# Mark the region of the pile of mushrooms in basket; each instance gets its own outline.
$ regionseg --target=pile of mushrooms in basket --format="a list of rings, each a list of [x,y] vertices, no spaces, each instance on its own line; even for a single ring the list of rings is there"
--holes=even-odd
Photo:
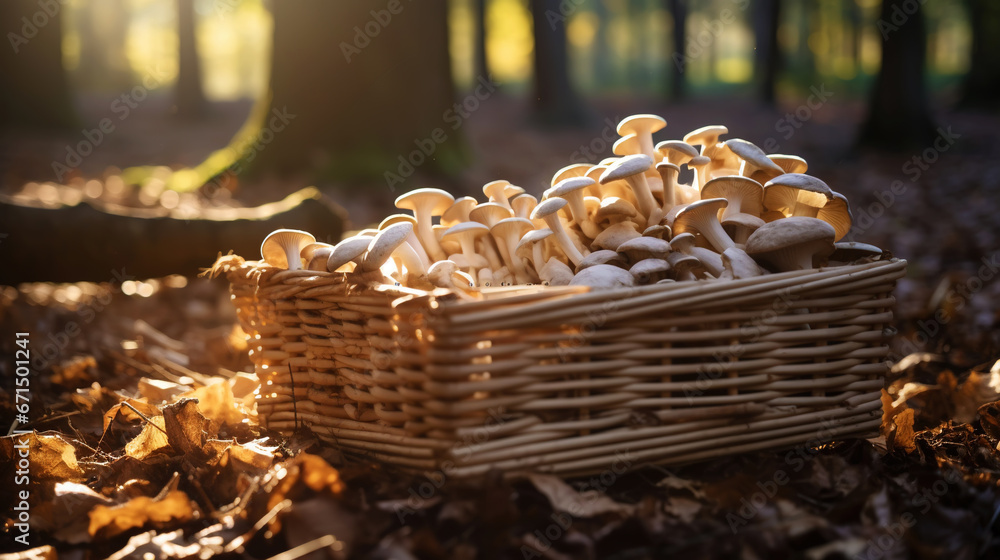
[[[264,262],[280,268],[349,273],[349,280],[358,284],[393,284],[424,290],[443,288],[471,297],[482,287],[538,284],[587,286],[596,290],[658,283],[729,280],[878,258],[882,252],[872,245],[839,241],[850,229],[852,218],[846,198],[807,172],[807,161],[793,155],[766,154],[754,144],[738,138],[721,139],[729,130],[716,124],[694,130],[680,139],[654,143],[653,134],[665,128],[664,118],[645,114],[627,117],[616,128],[621,137],[613,146],[614,155],[595,165],[574,163],[554,173],[550,188],[536,196],[502,179],[483,186],[484,201],[469,197],[455,198],[446,191],[428,188],[414,190],[397,198],[396,207],[409,213],[391,214],[375,229],[366,229],[334,246],[317,242],[308,232],[278,229],[263,241],[261,252]],[[678,182],[684,165],[693,172],[690,185]]]

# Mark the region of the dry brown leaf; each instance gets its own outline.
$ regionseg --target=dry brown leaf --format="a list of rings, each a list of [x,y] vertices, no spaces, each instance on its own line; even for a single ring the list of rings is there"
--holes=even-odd
[[[155,416],[160,414],[159,409],[154,405],[150,404],[143,399],[133,399],[127,398],[112,407],[104,414],[104,423],[103,430],[106,432],[109,426],[116,416],[120,416],[126,420],[132,422],[144,421],[140,415],[135,412],[136,409],[143,415],[147,417]],[[125,405],[124,403],[131,405],[135,410]]]
[[[88,531],[94,538],[107,539],[132,529],[142,527],[148,524],[161,527],[168,523],[183,523],[199,516],[199,511],[184,492],[177,490],[171,490],[161,499],[142,497],[135,498],[124,504],[112,507],[99,505],[90,510]]]
[[[30,458],[30,465],[32,480],[83,481],[84,473],[77,461],[75,448],[60,435],[43,434],[33,433],[0,437],[0,461],[14,465],[19,457],[26,455]]]
[[[189,398],[185,398],[173,404],[165,406],[163,410],[164,425],[167,437],[171,447],[182,454],[197,457],[207,457],[205,442],[210,437],[216,435],[208,433],[210,422],[199,412],[197,401]]]
[[[141,461],[154,454],[159,453],[170,453],[170,445],[165,430],[165,420],[163,416],[158,415],[150,417],[150,421],[146,423],[140,433],[126,444],[125,449],[126,455]]]
[[[915,436],[913,428],[914,418],[914,411],[911,409],[906,409],[893,418],[893,428],[891,437],[888,446],[890,450],[899,449],[909,452],[916,450],[915,441]]]
[[[79,544],[89,542],[91,537],[88,531],[88,521],[87,514],[94,506],[111,504],[111,500],[82,484],[71,482],[58,482],[55,486],[53,499],[37,507],[32,514],[32,525],[35,529],[51,533],[57,540],[71,544]]]
[[[294,502],[296,498],[308,494],[302,486],[313,492],[324,493],[334,496],[339,495],[344,488],[339,472],[319,456],[303,452],[284,464],[279,464],[272,467],[272,475],[281,481],[271,493],[268,499],[267,509],[271,510],[278,506],[283,500],[289,499]],[[280,520],[272,523],[272,531],[280,530]]]
[[[995,440],[1000,440],[1000,402],[993,402],[985,404],[979,408],[978,415],[980,424],[984,432],[989,436]]]
[[[246,415],[237,405],[233,395],[232,387],[224,378],[217,378],[216,382],[197,388],[182,395],[185,398],[197,399],[198,410],[207,418],[218,425],[226,423],[235,424],[242,422]]]
[[[635,510],[635,506],[616,502],[608,496],[593,489],[580,492],[570,486],[560,478],[552,475],[538,474],[528,474],[529,479],[539,491],[547,497],[553,508],[579,518],[587,518],[609,513],[629,516]]]
[[[271,447],[262,444],[267,438],[263,438],[242,444],[232,441],[209,440],[206,445],[212,452],[212,456],[220,457],[219,465],[224,467],[232,460],[241,470],[262,472],[267,470],[274,461],[274,453],[278,448],[277,446]]]

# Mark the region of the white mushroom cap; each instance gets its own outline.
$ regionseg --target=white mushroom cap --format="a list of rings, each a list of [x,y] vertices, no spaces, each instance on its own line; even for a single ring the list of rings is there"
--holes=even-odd
[[[474,279],[466,273],[461,271],[456,263],[452,260],[436,261],[428,270],[427,276],[429,281],[435,286],[442,288],[464,292],[469,292],[475,283]]]
[[[574,163],[562,168],[555,173],[551,179],[550,186],[554,186],[559,182],[567,178],[585,176],[592,166],[590,164],[580,163]]]
[[[462,249],[462,254],[468,262],[468,272],[474,278],[479,278],[476,269],[479,263],[477,257],[481,258],[475,249],[475,240],[489,233],[489,229],[486,225],[476,222],[463,222],[449,228],[444,234],[444,238],[455,237],[459,242]]]
[[[483,192],[490,202],[499,204],[512,211],[506,192],[507,187],[511,185],[507,180],[497,180],[488,183],[483,186]]]
[[[658,143],[655,148],[666,160],[669,163],[678,166],[683,164],[700,155],[699,150],[686,142],[678,140],[669,140]]]
[[[549,190],[549,197],[557,197],[566,199],[573,219],[587,237],[594,238],[600,231],[588,216],[584,202],[584,196],[589,186],[595,183],[593,179],[586,177],[575,177],[562,180]]]
[[[690,132],[683,137],[683,141],[694,146],[703,146],[701,155],[714,159],[720,135],[728,134],[727,127],[720,125],[709,125]]]
[[[501,255],[505,260],[508,270],[513,271],[515,280],[520,284],[526,284],[532,281],[524,269],[522,261],[516,254],[516,248],[524,233],[533,229],[534,227],[531,221],[527,219],[514,217],[504,219],[496,223],[490,231],[497,240]]]
[[[532,212],[531,219],[543,219],[552,231],[558,244],[566,256],[575,267],[585,256],[577,249],[575,244],[561,223],[558,216],[558,211],[568,204],[567,200],[560,198],[550,198],[541,202]]]
[[[697,258],[701,264],[708,272],[717,277],[722,274],[724,269],[720,254],[696,245],[696,239],[693,234],[685,232],[675,235],[670,242],[672,252],[682,253]]]
[[[515,217],[530,219],[531,212],[538,203],[538,199],[532,195],[524,194],[515,198],[510,201]]]
[[[671,269],[669,262],[667,260],[658,258],[649,258],[637,262],[629,269],[629,273],[633,276],[637,284],[650,284],[655,283],[667,277]]]
[[[451,194],[443,190],[430,188],[421,188],[406,193],[397,198],[395,202],[396,208],[413,210],[417,223],[417,234],[427,254],[434,260],[443,260],[447,257],[439,244],[433,232],[433,217],[442,215],[455,201]]]
[[[508,218],[514,217],[513,211],[509,208],[497,203],[491,202],[476,205],[470,212],[469,215],[471,221],[480,223],[491,229],[498,221]]]
[[[587,256],[577,265],[576,270],[578,272],[586,268],[600,264],[608,264],[616,266],[625,266],[625,260],[618,252],[609,250],[602,249],[593,252]]]
[[[718,213],[729,204],[725,199],[715,198],[702,200],[688,205],[677,213],[672,226],[675,235],[693,230],[701,233],[716,251],[721,253],[728,248],[736,245],[724,230],[718,218]]]
[[[810,175],[795,173],[785,173],[764,184],[764,205],[766,209],[781,212],[787,216],[796,216],[815,217],[820,208],[824,207],[833,196],[833,192],[827,184],[821,180]]]
[[[725,143],[733,152],[743,160],[740,169],[741,176],[750,177],[756,170],[762,170],[769,171],[775,174],[782,174],[783,170],[766,156],[766,155],[759,147],[752,143],[742,139],[729,139]]]
[[[545,263],[542,250],[542,241],[554,234],[551,229],[545,228],[529,231],[524,234],[515,249],[515,256],[523,258],[530,258],[536,274],[541,270]]]
[[[447,210],[442,213],[440,220],[441,225],[450,227],[459,223],[471,221],[469,215],[470,211],[479,203],[474,197],[465,196],[457,199],[454,202]]]
[[[574,277],[573,272],[566,264],[552,256],[539,271],[539,276],[542,282],[549,285],[557,286],[568,285]]]
[[[300,252],[300,256],[303,261],[307,263],[306,268],[310,270],[327,272],[326,264],[329,257],[333,250],[333,246],[325,243],[318,242],[316,243],[311,243],[302,248]]]
[[[721,217],[724,222],[726,218],[742,213],[758,216],[763,212],[763,186],[755,180],[741,176],[722,176],[710,180],[701,188],[701,195],[702,199],[713,198],[724,198],[729,202]]]
[[[767,157],[782,169],[784,173],[805,173],[808,169],[808,163],[803,158],[794,155],[778,154],[769,154]]]
[[[642,149],[637,134],[628,134],[615,141],[612,147],[612,151],[615,155],[622,156],[637,154],[642,153]]]
[[[342,266],[350,262],[360,263],[363,256],[374,237],[375,236],[359,235],[347,238],[336,244],[327,261],[327,271],[334,272]]]
[[[805,217],[790,217],[765,224],[751,235],[746,245],[746,252],[759,263],[777,271],[806,270],[823,264],[828,256],[833,252],[835,232],[834,227],[821,219]]]
[[[853,217],[846,197],[840,193],[832,192],[833,198],[822,208],[817,213],[816,217],[825,221],[833,226],[836,232],[836,236],[835,240],[839,241],[848,233],[852,225]]]
[[[635,278],[629,272],[615,266],[600,264],[585,269],[576,274],[569,283],[569,285],[580,286],[587,286],[593,289],[613,289],[633,286],[635,283]]]
[[[629,220],[611,225],[602,231],[592,242],[591,247],[595,249],[603,249],[616,251],[621,244],[629,240],[640,236],[635,224]]]
[[[302,260],[300,254],[302,248],[316,241],[314,236],[305,231],[290,229],[278,229],[267,236],[261,244],[261,256],[264,261],[273,266],[290,270],[302,270]]]
[[[648,237],[652,237],[664,240],[669,241],[672,236],[672,231],[669,225],[654,224],[645,229],[642,233],[643,236]]]
[[[667,257],[667,261],[674,273],[676,279],[680,281],[690,281],[697,280],[694,272],[702,267],[701,262],[696,257],[682,253],[670,253]]]
[[[617,133],[623,137],[633,133],[637,136],[640,152],[644,154],[655,161],[656,155],[652,139],[653,134],[663,129],[667,124],[666,120],[656,115],[648,114],[638,114],[627,117],[620,122],[617,127]]]
[[[602,200],[599,208],[594,216],[596,221],[601,222],[608,220],[621,220],[631,218],[637,216],[637,211],[631,203],[624,199],[617,197],[609,197]]]
[[[764,220],[752,214],[738,213],[727,217],[723,214],[722,222],[724,230],[731,233],[731,237],[737,245],[744,245],[751,234],[757,229],[765,224]]]
[[[862,259],[869,259],[881,256],[883,252],[881,249],[874,245],[858,242],[836,242],[834,251],[829,257],[831,261],[834,261],[847,263]]]
[[[641,260],[652,258],[664,259],[670,251],[670,244],[665,240],[653,237],[647,237],[641,236],[626,241],[618,246],[617,252],[624,255],[629,263],[633,264]]]
[[[393,214],[383,219],[378,228],[380,231],[392,225],[400,223],[410,223],[413,227],[407,237],[407,242],[414,250],[421,262],[423,270],[430,266],[430,259],[423,247],[416,234],[415,229],[417,225],[417,221],[413,216],[405,214]]]
[[[406,242],[406,238],[413,230],[413,225],[406,222],[400,222],[389,226],[379,232],[370,243],[360,265],[360,272],[373,272],[381,268],[393,255],[396,251],[400,251],[400,258],[410,273],[414,273],[419,276],[426,273],[418,257],[411,247]]]
[[[638,209],[644,220],[648,220],[657,205],[645,177],[645,173],[653,166],[653,159],[643,154],[624,156],[605,170],[600,179],[600,183],[604,185],[614,181],[624,179],[632,189],[638,203]],[[646,223],[640,225],[644,227]]]

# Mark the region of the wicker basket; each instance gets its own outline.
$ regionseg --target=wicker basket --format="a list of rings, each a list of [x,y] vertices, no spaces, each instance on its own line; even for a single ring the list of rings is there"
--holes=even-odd
[[[282,270],[229,255],[220,259],[214,270],[227,274],[241,325],[250,337],[251,356],[262,383],[257,410],[265,426],[288,434],[303,425],[343,451],[361,453],[409,470],[441,471],[448,477],[478,476],[494,468],[507,473],[523,470],[579,475],[644,463],[675,464],[753,450],[818,444],[838,437],[874,435],[880,423],[882,388],[895,281],[904,274],[906,262],[899,259],[771,275],[744,280],[687,282],[605,291],[543,286],[486,289],[481,300],[464,300],[444,291],[429,293],[396,287],[358,288],[342,273]]]

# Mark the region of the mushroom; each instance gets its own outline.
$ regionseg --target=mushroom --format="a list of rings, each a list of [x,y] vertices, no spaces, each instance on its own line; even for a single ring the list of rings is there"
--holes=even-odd
[[[742,139],[730,139],[725,142],[728,148],[742,160],[740,167],[740,175],[747,177],[751,177],[755,171],[761,170],[775,174],[781,174],[785,172],[768,157],[759,147],[752,143]]]
[[[591,249],[603,249],[616,251],[621,244],[633,238],[640,237],[640,233],[636,229],[635,223],[630,221],[624,221],[610,225],[605,229],[595,238],[591,244]]]
[[[645,259],[654,258],[664,259],[670,251],[670,246],[669,242],[658,238],[641,236],[629,240],[619,245],[616,252],[625,256],[629,265]]]
[[[627,117],[620,122],[617,127],[617,131],[619,135],[624,136],[635,134],[637,138],[640,152],[655,161],[657,156],[652,139],[653,134],[663,129],[667,124],[666,120],[656,115],[648,114],[638,114]]]
[[[690,233],[681,233],[674,236],[670,243],[672,252],[681,253],[697,258],[703,267],[713,276],[718,277],[722,274],[724,269],[720,254],[696,245],[696,239],[694,235]]]
[[[426,270],[416,251],[406,242],[407,237],[413,230],[413,224],[406,222],[399,222],[391,225],[380,231],[370,243],[366,252],[360,264],[360,272],[365,273],[372,273],[379,270],[391,257],[397,264],[396,268],[401,274],[405,267],[406,275],[400,279],[407,284],[411,284],[415,280],[426,276]]]
[[[724,198],[729,202],[721,217],[722,221],[739,213],[749,214],[757,218],[763,211],[763,188],[761,184],[751,178],[740,176],[722,176],[710,180],[701,188],[701,198]]]
[[[545,263],[542,248],[542,242],[554,233],[549,228],[534,230],[525,233],[515,248],[515,256],[522,258],[530,258],[533,269],[537,275],[541,270]]]
[[[327,271],[334,272],[351,261],[359,265],[363,256],[374,237],[375,236],[358,235],[356,236],[347,238],[336,244],[327,261]]]
[[[556,286],[567,285],[572,281],[574,275],[571,269],[563,262],[555,257],[551,257],[539,271],[539,276],[544,285],[545,284]]]
[[[554,186],[561,181],[568,178],[586,176],[592,166],[590,164],[582,163],[574,163],[562,168],[555,173],[551,179],[550,186]]]
[[[667,261],[674,273],[675,279],[679,281],[694,281],[698,279],[694,272],[701,268],[702,264],[696,257],[682,253],[670,253],[667,257]]]
[[[468,272],[473,278],[479,278],[476,268],[483,268],[487,263],[486,259],[477,253],[475,247],[475,240],[489,233],[489,229],[487,226],[477,222],[463,222],[449,228],[444,234],[444,238],[452,237],[458,241],[461,247],[463,257],[467,260]]]
[[[874,260],[882,255],[883,251],[879,248],[873,245],[859,242],[836,242],[834,251],[829,258],[830,262],[850,263],[864,259],[867,261]]]
[[[473,208],[470,212],[470,216],[471,220],[482,224],[491,229],[501,220],[513,217],[513,212],[510,208],[505,207],[498,203],[489,202],[480,204]],[[482,242],[484,252],[494,272],[498,270],[503,265],[495,247],[493,243],[489,238],[484,238]]]
[[[649,258],[637,262],[629,269],[629,273],[634,277],[636,284],[652,284],[668,277],[671,270],[670,263],[666,260],[658,258]]]
[[[832,225],[820,219],[807,217],[790,217],[765,224],[751,235],[746,245],[746,252],[759,263],[778,272],[810,269],[823,264],[827,258],[834,250],[835,231]]]
[[[655,147],[656,151],[669,163],[679,166],[700,155],[698,149],[684,141],[674,140],[669,140],[658,143]]]
[[[825,206],[829,200],[833,198],[833,192],[826,183],[819,179],[809,175],[797,173],[785,173],[767,182],[764,186],[764,206],[769,210],[782,212],[786,216],[795,216],[816,217],[819,209]]]
[[[724,230],[731,234],[731,237],[736,244],[740,246],[744,245],[751,234],[760,227],[765,224],[764,220],[754,215],[745,213],[739,213],[726,217],[724,213],[721,220]]]
[[[663,202],[662,206],[667,212],[679,202],[677,177],[678,178],[680,170],[679,165],[669,162],[661,162],[656,165],[656,171],[660,174],[661,180],[663,186],[662,197]]]
[[[549,196],[562,198],[566,200],[573,220],[587,237],[592,239],[600,233],[600,229],[588,216],[584,202],[584,192],[589,186],[594,184],[594,180],[586,177],[575,177],[562,180],[550,189]]]
[[[602,249],[593,252],[588,255],[577,265],[576,269],[577,273],[586,268],[600,264],[607,264],[617,266],[624,266],[626,263],[624,258],[616,251]]]
[[[604,264],[599,264],[594,266],[586,268],[575,275],[569,283],[569,285],[578,286],[587,286],[593,289],[613,289],[632,286],[636,283],[632,274],[618,267]]]
[[[530,219],[531,212],[538,203],[538,199],[531,195],[525,194],[515,198],[510,201],[515,217]]]
[[[816,217],[825,221],[833,226],[836,232],[835,242],[841,240],[850,230],[852,223],[852,216],[847,199],[844,195],[836,192],[832,192],[833,198],[823,207],[817,212]]]
[[[618,197],[609,197],[602,200],[599,208],[594,215],[595,221],[599,223],[607,222],[613,224],[625,221],[636,216],[637,212],[634,206],[626,200]]]
[[[741,279],[759,276],[765,273],[757,264],[744,250],[735,247],[727,249],[722,254],[722,260],[725,271],[718,277],[721,279]]]
[[[643,153],[637,134],[628,134],[615,141],[612,147],[612,151],[615,155],[624,156]]]
[[[613,164],[602,174],[599,182],[603,185],[619,180],[624,179],[632,189],[638,203],[638,209],[643,219],[643,223],[639,226],[644,227],[655,209],[659,208],[656,203],[645,177],[645,172],[653,166],[653,159],[643,154],[625,156]]]
[[[412,210],[417,221],[417,236],[423,245],[426,252],[434,261],[446,259],[446,255],[440,246],[433,231],[433,217],[439,216],[447,210],[455,201],[453,196],[447,192],[439,189],[427,188],[421,188],[409,192],[397,198],[395,204],[397,208]]]
[[[300,256],[303,261],[307,263],[305,268],[309,270],[327,272],[326,263],[333,249],[332,245],[316,242],[318,243],[311,243],[302,248],[300,252]]]
[[[459,223],[471,221],[469,217],[469,213],[479,202],[473,197],[466,196],[456,199],[454,202],[447,210],[442,213],[440,220],[440,224],[447,227],[450,227]]]
[[[794,155],[778,154],[769,154],[767,157],[784,171],[784,173],[805,173],[808,169],[808,163],[803,158]]]
[[[694,175],[691,186],[693,192],[686,197],[686,201],[691,202],[697,200],[702,187],[708,180],[707,166],[711,163],[711,159],[705,156],[698,156],[688,161],[687,166],[694,171]]]
[[[501,254],[507,265],[508,270],[513,271],[514,277],[519,284],[526,284],[531,282],[531,278],[527,274],[523,266],[523,262],[516,254],[516,247],[525,232],[535,229],[532,222],[525,218],[504,218],[495,224],[490,231],[496,240]]]
[[[498,204],[512,211],[512,209],[505,191],[510,184],[509,181],[503,180],[497,180],[488,183],[482,187],[483,192],[490,202]]]
[[[302,269],[302,259],[300,255],[302,248],[316,241],[314,236],[304,231],[292,229],[278,229],[269,234],[261,244],[261,256],[264,261],[273,266],[293,271]]]
[[[727,127],[720,125],[709,125],[690,132],[683,137],[683,141],[688,144],[695,146],[702,146],[701,156],[702,155],[714,160],[716,158],[717,147],[720,136],[728,133]]]
[[[567,200],[560,198],[550,198],[539,203],[532,212],[531,219],[543,219],[555,236],[556,241],[572,264],[575,266],[583,259],[584,255],[577,248],[574,242],[569,236],[559,219],[558,214],[559,210],[568,204]]]
[[[672,233],[670,226],[665,225],[655,224],[647,228],[642,233],[643,236],[648,237],[652,237],[668,241],[670,240]]]
[[[701,233],[713,248],[720,253],[727,248],[735,246],[733,240],[727,235],[718,219],[718,213],[728,205],[727,199],[713,198],[698,201],[687,206],[678,212],[672,226],[675,235],[693,230]]]
[[[474,279],[466,273],[461,271],[456,263],[451,260],[436,261],[428,270],[427,276],[429,281],[435,286],[463,293],[467,293],[475,284]]]
[[[404,214],[394,214],[385,218],[379,225],[379,231],[383,230],[387,227],[394,224],[403,222],[411,224],[413,227],[407,237],[407,242],[414,250],[420,259],[424,269],[430,266],[430,259],[416,235],[415,231],[416,223],[416,219],[412,216]]]

